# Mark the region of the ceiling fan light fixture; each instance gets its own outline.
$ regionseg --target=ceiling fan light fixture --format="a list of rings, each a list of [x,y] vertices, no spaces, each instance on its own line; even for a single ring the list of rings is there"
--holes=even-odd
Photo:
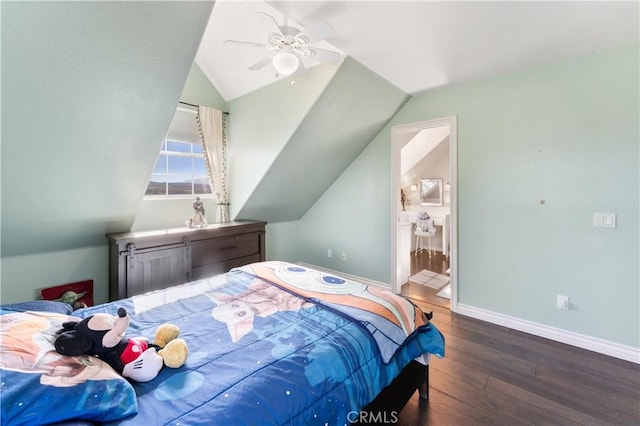
[[[298,44],[303,45],[311,44],[309,38],[303,35],[297,35],[295,36],[295,40]]]
[[[285,51],[281,51],[273,57],[272,62],[274,67],[279,74],[284,75],[291,75],[298,69],[299,65],[299,61],[298,57],[294,54],[290,52]]]

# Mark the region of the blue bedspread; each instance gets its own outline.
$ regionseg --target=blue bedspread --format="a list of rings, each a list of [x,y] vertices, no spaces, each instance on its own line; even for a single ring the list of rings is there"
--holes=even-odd
[[[69,357],[56,353],[53,342],[62,322],[73,319],[45,304],[37,303],[20,307],[13,306],[0,308],[0,389],[1,401],[0,424],[13,426],[26,425],[40,425],[63,421],[73,418],[102,422],[120,419],[138,412],[135,392],[130,383],[112,369],[109,365],[94,357],[86,355]],[[34,308],[44,310],[38,311],[28,311]]]
[[[134,384],[138,402],[138,414],[117,423],[129,425],[252,425],[256,424],[343,425],[356,417],[355,413],[372,401],[382,388],[389,384],[410,361],[427,353],[444,356],[444,338],[432,323],[408,331],[409,338],[395,347],[386,358],[382,356],[381,347],[366,321],[354,319],[318,299],[297,296],[289,290],[242,270],[235,270],[226,274],[76,312],[82,318],[98,312],[116,313],[118,307],[125,307],[132,317],[128,336],[143,336],[152,339],[159,323],[168,322],[178,326],[189,347],[187,364],[178,369],[164,368],[152,382]]]

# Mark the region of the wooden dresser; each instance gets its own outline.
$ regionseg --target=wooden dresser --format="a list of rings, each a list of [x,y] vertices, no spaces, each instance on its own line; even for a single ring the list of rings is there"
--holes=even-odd
[[[234,267],[265,260],[265,222],[244,221],[209,225],[205,228],[199,229],[179,228],[145,232],[131,232],[106,234],[109,241],[109,299],[115,300],[143,293],[152,290],[160,289],[217,274],[225,272]]]

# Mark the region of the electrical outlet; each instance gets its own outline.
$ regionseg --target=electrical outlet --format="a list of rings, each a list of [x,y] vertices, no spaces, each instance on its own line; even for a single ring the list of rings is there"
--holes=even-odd
[[[557,295],[557,309],[564,310],[569,310],[569,297],[567,296],[561,295]]]
[[[595,212],[597,213],[593,213],[593,226],[595,227],[612,228],[616,228],[616,213],[599,213]]]
[[[332,258],[332,249],[327,249],[327,256],[328,258]]]
[[[341,257],[342,261],[347,261],[347,256],[346,252],[342,252],[342,253]]]

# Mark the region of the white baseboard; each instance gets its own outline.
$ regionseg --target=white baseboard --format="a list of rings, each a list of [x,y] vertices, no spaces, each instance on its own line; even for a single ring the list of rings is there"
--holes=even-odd
[[[585,335],[506,315],[463,304],[457,304],[456,313],[527,333],[592,351],[635,363],[640,365],[640,349]]]
[[[510,316],[459,303],[455,309],[456,313],[537,336],[617,358],[640,364],[640,349],[593,337]],[[299,265],[336,275],[355,281],[384,288],[391,289],[389,284],[333,270],[302,262],[298,262]]]
[[[336,271],[326,268],[302,262],[295,262],[299,265],[303,266],[323,272],[336,275],[350,280],[359,282],[364,284],[377,286],[390,290],[392,286],[389,284],[366,278],[338,271]]]

